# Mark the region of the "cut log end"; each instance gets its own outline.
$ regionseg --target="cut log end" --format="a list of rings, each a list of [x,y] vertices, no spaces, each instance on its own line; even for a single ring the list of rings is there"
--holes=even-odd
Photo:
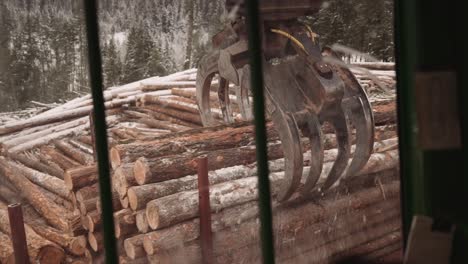
[[[151,238],[149,237],[144,237],[143,242],[143,246],[145,251],[148,255],[152,255],[155,254],[155,251],[153,246],[153,242]]]
[[[64,175],[64,182],[67,189],[71,191],[73,190],[73,183],[71,174],[67,172],[65,172]]]
[[[136,182],[140,185],[142,185],[146,183],[147,174],[150,173],[150,169],[148,163],[146,159],[142,157],[143,158],[139,158],[135,163],[134,168],[134,175]]]
[[[160,223],[159,218],[159,213],[158,215],[159,210],[158,206],[153,204],[148,204],[146,210],[146,214],[148,225],[152,228],[150,229],[156,230],[159,226]]]
[[[85,254],[87,242],[85,236],[79,236],[74,238],[73,238],[71,242],[70,241],[69,249],[71,253],[78,256],[82,256]]]
[[[125,252],[130,259],[136,259],[137,255],[137,251],[136,247],[132,242],[131,240],[125,240],[124,242],[124,246]]]
[[[102,245],[102,234],[100,233],[90,233],[92,232],[88,233],[88,240],[90,247],[94,250],[92,251],[97,252],[101,249]]]
[[[129,201],[128,197],[124,197],[126,198],[121,198],[120,201],[120,203],[122,207],[123,208],[125,209],[129,207]]]
[[[138,198],[135,192],[132,188],[129,188],[127,192],[127,196],[130,208],[135,211],[138,210],[139,206],[138,202]]]
[[[136,215],[136,224],[137,228],[140,233],[146,233],[149,231],[149,227],[146,215],[146,212],[142,211],[144,212],[138,213]]]
[[[119,152],[116,148],[112,148],[110,151],[110,155],[111,165],[112,169],[117,169],[121,164],[121,160]]]
[[[43,247],[38,254],[36,259],[37,263],[63,263],[64,259],[65,259],[65,255],[64,251],[60,248],[50,245],[46,245],[48,246]]]

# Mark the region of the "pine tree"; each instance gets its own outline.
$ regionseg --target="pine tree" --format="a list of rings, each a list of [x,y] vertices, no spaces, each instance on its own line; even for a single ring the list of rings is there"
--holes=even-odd
[[[124,66],[124,73],[123,82],[127,83],[142,79],[149,76],[148,63],[154,44],[147,30],[140,25],[140,26],[132,28],[128,37],[127,50]]]
[[[103,67],[105,79],[105,86],[108,87],[119,85],[121,77],[122,71],[122,65],[119,52],[117,50],[114,39],[112,37],[108,44],[104,50],[105,51],[104,56],[104,65]]]

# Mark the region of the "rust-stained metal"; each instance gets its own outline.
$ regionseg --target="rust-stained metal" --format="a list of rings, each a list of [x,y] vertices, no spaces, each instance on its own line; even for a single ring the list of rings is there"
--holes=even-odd
[[[210,196],[209,190],[208,167],[208,160],[206,156],[202,157],[197,159],[198,180],[199,202],[200,228],[200,237],[202,253],[202,257],[203,263],[209,264],[213,263],[213,243],[212,238],[211,219]]]
[[[8,211],[10,226],[11,234],[11,238],[13,246],[15,258],[15,263],[20,264],[29,264],[29,256],[28,252],[26,236],[25,231],[22,207],[20,203],[16,203],[8,206]]]
[[[265,0],[260,2],[262,42],[262,52],[264,76],[266,111],[275,124],[283,146],[285,159],[285,180],[275,196],[279,201],[287,200],[299,187],[303,169],[303,154],[300,137],[309,137],[311,148],[310,173],[301,192],[305,194],[315,191],[324,191],[348,175],[355,174],[365,165],[371,154],[374,136],[373,113],[366,93],[349,69],[327,63],[322,59],[326,56],[338,57],[331,49],[321,47],[316,34],[309,27],[298,20],[299,17],[317,12],[321,0],[301,0],[287,1]],[[252,120],[250,92],[250,71],[247,58],[248,49],[243,1],[227,1],[227,10],[238,12],[231,24],[213,39],[218,49],[207,55],[201,60],[197,75],[197,102],[200,110],[202,122],[205,126],[214,125],[219,122],[214,116],[210,102],[211,81],[215,78],[219,78],[218,98],[225,123],[234,123],[229,98],[230,83],[236,89],[237,103],[243,119]],[[338,144],[338,156],[323,185],[317,186],[318,179],[322,170],[323,157],[322,134],[321,127],[325,121],[334,128]],[[351,155],[350,131],[356,128],[356,151]]]

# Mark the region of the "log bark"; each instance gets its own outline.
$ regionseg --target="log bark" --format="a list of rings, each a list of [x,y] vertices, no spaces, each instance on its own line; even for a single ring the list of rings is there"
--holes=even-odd
[[[60,247],[38,235],[32,228],[25,224],[25,229],[29,254],[31,263],[60,263],[64,260],[65,256],[64,251]],[[3,209],[0,209],[0,230],[6,234],[11,235],[7,211]]]
[[[137,210],[144,208],[149,201],[180,192],[197,189],[197,175],[191,175],[176,179],[156,183],[130,187],[127,192],[127,197],[129,198],[130,208]],[[256,169],[253,169],[253,165],[241,166],[237,166],[225,168],[209,172],[209,177],[210,185],[212,185],[241,178],[251,177],[256,175]],[[391,150],[392,149],[383,149],[389,146],[397,146],[397,138],[389,139],[374,143],[374,152],[379,152]],[[284,159],[279,159],[277,160],[269,161],[269,172],[275,172],[280,171],[284,169]],[[324,163],[334,161],[337,155],[337,149],[324,150]],[[307,165],[310,158],[310,153],[308,152],[304,154],[304,163]],[[353,145],[350,151],[354,152],[355,145]]]
[[[201,126],[199,125],[197,125],[190,122],[185,121],[175,117],[168,115],[164,113],[158,112],[153,109],[147,109],[145,106],[142,110],[146,111],[149,114],[154,118],[163,121],[167,121],[174,124],[180,125],[191,128],[196,128]]]
[[[64,155],[56,149],[52,147],[48,146],[43,146],[45,147],[41,147],[41,152],[48,156],[64,170],[72,169],[73,168],[79,167],[82,165],[77,162],[71,159]]]
[[[130,208],[136,211],[145,208],[147,203],[152,200],[164,197],[175,193],[197,189],[197,175],[190,175],[182,178],[170,180],[162,182],[131,187],[128,189],[127,196],[129,199]],[[247,166],[233,166],[235,167],[224,168],[214,171],[209,171],[209,177],[210,185],[212,185],[232,180],[254,176],[254,169],[250,168]]]
[[[54,227],[60,230],[65,231],[70,230],[67,221],[62,217],[67,215],[65,209],[60,207],[53,202],[48,199],[41,191],[39,187],[30,182],[26,177],[21,174],[15,173],[13,167],[12,169],[5,158],[0,158],[0,171],[6,179],[14,185],[17,190],[22,190],[21,194],[30,204],[34,206],[43,217]]]
[[[141,101],[143,105],[156,104],[163,107],[166,107],[186,112],[197,114],[199,114],[199,110],[197,105],[174,100],[170,97],[164,97],[164,98],[157,96],[148,95],[144,95],[143,97],[142,95]]]
[[[9,149],[9,152],[20,152],[28,150],[41,145],[44,145],[55,139],[61,138],[72,135],[80,131],[82,131],[89,127],[89,124],[84,124],[82,125],[68,129],[58,132],[49,134],[46,136],[38,138],[35,139],[15,146]]]
[[[169,123],[171,122],[166,121],[162,121],[151,118],[142,118],[138,120],[139,122],[144,124],[148,126],[148,127],[162,129],[166,129],[171,131],[174,132],[182,131],[190,129],[190,128],[185,126]]]
[[[307,201],[300,204],[280,206],[274,210],[274,227],[276,247],[285,251],[290,250],[293,254],[297,253],[294,248],[303,244],[298,242],[306,240],[305,246],[316,247],[331,242],[349,233],[351,227],[357,233],[371,223],[380,223],[390,218],[397,220],[399,214],[398,205],[398,182],[384,186],[391,195],[386,201],[376,203],[382,195],[378,187],[361,191],[351,195],[340,196],[337,200],[329,199],[313,203]],[[213,235],[215,250],[215,255],[223,255],[227,253],[225,249],[229,247],[229,252],[239,253],[243,251],[247,254],[237,254],[251,261],[247,253],[252,249],[256,250],[260,239],[258,231],[259,225],[255,215],[250,221],[215,231]],[[184,256],[188,259],[200,259],[200,250],[198,243],[199,229],[197,225],[188,226],[184,229],[179,225],[156,231],[147,234],[145,241],[145,250],[148,246],[156,256],[164,256],[164,252],[170,248],[182,248],[176,243],[183,243],[182,249],[190,245],[198,247],[189,254]],[[220,258],[224,260],[218,263],[231,263],[234,259]],[[326,237],[330,231],[334,233],[334,237]],[[192,244],[183,242],[195,241]],[[169,230],[173,231],[171,236]]]
[[[197,152],[231,148],[254,144],[255,140],[254,131],[254,126],[247,126],[245,127],[230,127],[212,132],[210,131],[179,137],[175,139],[171,138],[159,140],[118,145],[111,149],[111,163],[114,169],[122,163],[128,163],[136,161],[139,157],[152,158],[183,153],[185,151]],[[277,138],[277,134],[271,124],[267,126],[267,136],[272,139]]]
[[[42,172],[56,177],[60,179],[63,179],[63,175],[64,171],[58,168],[52,167],[54,166],[49,166],[31,157],[27,157],[26,155],[17,153],[7,153],[7,156],[16,161],[18,161],[27,166],[34,169]]]
[[[10,264],[14,264],[15,263],[15,259],[14,252],[12,246],[11,241],[9,236],[1,232],[0,233],[0,263]]]
[[[9,161],[8,163],[12,169],[21,174],[25,176],[33,183],[55,194],[56,194],[65,199],[68,200],[70,199],[70,191],[66,188],[63,180],[58,178],[32,169],[20,164]]]
[[[77,190],[83,187],[91,185],[97,182],[98,173],[96,165],[92,165],[88,166],[80,166],[70,169],[65,172],[64,178],[65,184],[68,189],[72,191]]]
[[[72,158],[74,160],[78,162],[82,165],[89,165],[95,162],[93,156],[83,152],[70,144],[64,141],[55,141],[55,146],[61,151],[65,154]]]
[[[82,202],[78,202],[79,208],[81,214],[85,215],[89,212],[97,210],[96,207],[97,200],[99,200],[99,197],[95,197],[95,198],[88,199]]]
[[[80,189],[76,192],[76,196],[77,202],[83,202],[89,199],[93,199],[94,198],[99,197],[98,188],[99,188],[98,183],[87,186],[86,186]]]
[[[196,86],[196,83],[192,81],[174,81],[170,82],[165,82],[149,84],[142,84],[141,90],[144,92],[151,91],[167,90],[175,87],[178,88],[191,88]]]
[[[126,255],[131,259],[135,259],[146,256],[146,253],[143,247],[143,240],[145,235],[144,234],[140,234],[130,238],[125,239],[124,242],[124,246]]]
[[[191,123],[194,125],[203,126],[200,115],[188,112],[185,112],[173,109],[167,108],[162,107],[157,105],[147,105],[143,107],[149,110],[167,115],[173,118],[181,120],[185,122]]]
[[[49,128],[44,129],[33,133],[21,136],[18,136],[3,142],[2,144],[7,148],[9,148],[35,140],[39,138],[65,130],[73,128],[77,128],[75,127],[86,124],[87,120],[86,118],[80,118],[75,120],[61,124],[55,125]]]
[[[94,159],[93,155],[94,155],[93,149],[89,146],[88,145],[76,140],[70,139],[69,142],[71,145],[79,149],[83,152],[87,154],[92,156],[94,161]]]
[[[150,201],[146,207],[146,212],[149,224],[152,229],[158,229],[196,217],[198,214],[198,191],[188,191],[174,194]],[[210,190],[210,199],[211,209],[215,211],[249,201],[251,201],[257,198],[257,177],[249,177],[214,185]],[[358,175],[364,175],[393,168],[398,165],[398,153],[396,149],[385,153],[376,153],[371,156],[367,165],[360,171]],[[282,186],[284,178],[284,172],[280,173],[274,173],[270,174],[270,182],[273,195],[278,192],[276,191]],[[322,172],[319,181],[319,186],[324,182],[334,162],[329,162],[324,164]],[[304,168],[303,175],[308,175],[309,168]]]

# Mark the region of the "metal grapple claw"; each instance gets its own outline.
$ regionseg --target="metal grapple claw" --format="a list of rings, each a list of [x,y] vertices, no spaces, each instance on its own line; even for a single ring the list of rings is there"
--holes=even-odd
[[[374,131],[374,122],[371,106],[364,90],[350,71],[340,66],[329,64],[322,60],[323,56],[338,56],[329,49],[323,52],[319,44],[316,34],[308,27],[294,20],[298,16],[307,14],[313,6],[314,1],[307,1],[308,5],[301,5],[285,14],[283,9],[276,6],[274,1],[266,0],[261,2],[260,11],[269,13],[263,17],[262,32],[264,41],[262,53],[264,74],[266,111],[273,122],[281,141],[285,159],[284,178],[274,194],[279,201],[288,200],[299,188],[302,194],[307,194],[313,191],[325,191],[345,177],[357,173],[367,162],[373,149]],[[244,120],[253,119],[250,95],[250,67],[248,63],[247,35],[242,12],[239,17],[227,29],[216,35],[217,50],[204,57],[200,63],[197,75],[197,101],[204,125],[213,125],[220,121],[227,123],[234,122],[233,113],[231,106],[229,82],[234,84],[237,109]],[[324,176],[324,181],[319,181],[322,174],[324,154],[322,139],[322,126],[324,122],[330,124],[335,132],[338,149],[338,154],[328,174]],[[303,138],[309,139],[310,155],[310,173],[302,179],[304,156]],[[212,88],[212,79],[218,76],[217,98],[219,102],[214,104],[210,103],[210,92]],[[355,152],[351,153],[351,134],[355,130]],[[217,105],[221,109],[213,110]]]

